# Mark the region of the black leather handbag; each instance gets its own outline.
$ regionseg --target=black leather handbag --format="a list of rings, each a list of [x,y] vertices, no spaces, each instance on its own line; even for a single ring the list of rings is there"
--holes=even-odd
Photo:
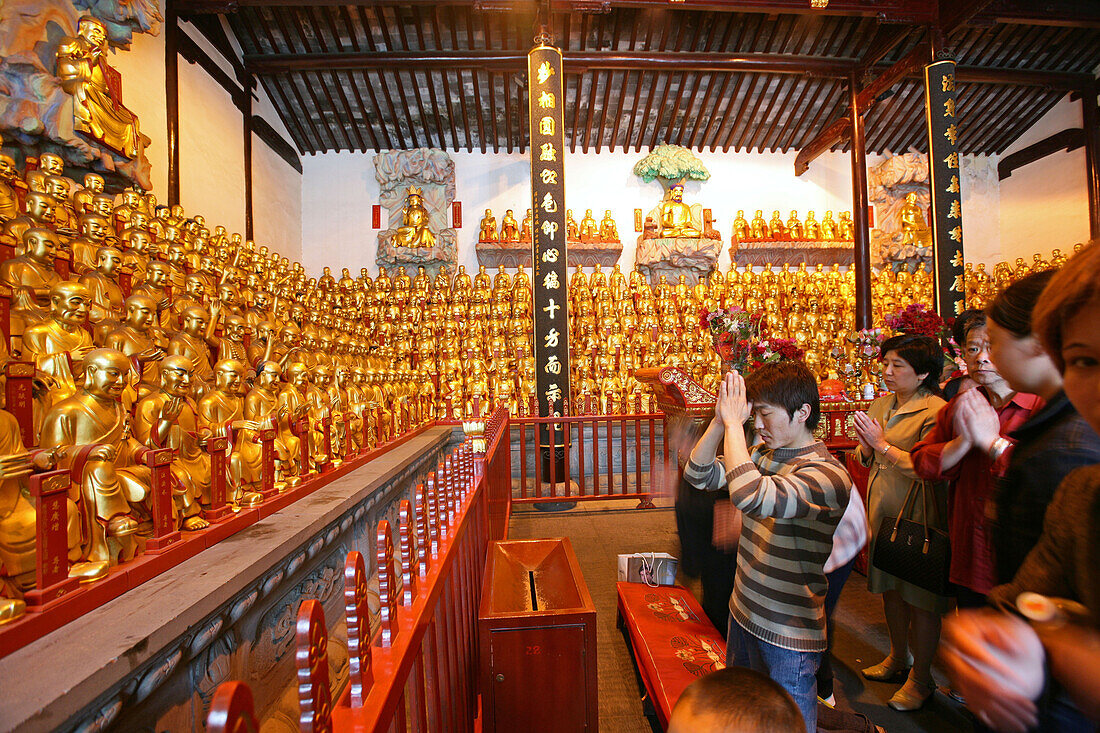
[[[938,595],[949,595],[950,541],[945,532],[928,526],[928,518],[933,504],[928,495],[930,488],[922,481],[915,481],[909,489],[899,515],[895,517],[885,517],[880,524],[871,562],[873,566],[886,573]],[[923,521],[916,521],[906,517],[911,504],[918,493],[922,496],[925,508]]]

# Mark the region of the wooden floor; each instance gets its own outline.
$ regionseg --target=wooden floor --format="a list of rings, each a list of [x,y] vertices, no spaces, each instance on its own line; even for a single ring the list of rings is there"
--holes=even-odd
[[[597,609],[600,719],[600,733],[646,733],[652,729],[644,715],[632,662],[622,636],[616,627],[616,558],[619,553],[663,551],[678,555],[679,545],[672,508],[666,506],[650,510],[635,510],[633,501],[587,503],[566,511],[553,513],[515,507],[510,526],[510,539],[522,539],[569,536]],[[972,732],[972,728],[959,704],[938,692],[924,709],[915,713],[897,713],[885,704],[898,686],[865,681],[857,671],[881,660],[889,649],[880,599],[866,591],[866,578],[854,572],[843,591],[834,619],[836,623],[835,654],[836,694],[838,705],[860,711],[891,733],[927,732],[932,733]],[[937,682],[947,683],[942,673],[936,673]]]

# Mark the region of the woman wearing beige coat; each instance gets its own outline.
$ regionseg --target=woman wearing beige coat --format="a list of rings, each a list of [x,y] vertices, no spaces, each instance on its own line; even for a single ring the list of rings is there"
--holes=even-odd
[[[871,467],[868,483],[868,507],[872,558],[883,518],[899,516],[910,488],[918,481],[909,453],[934,425],[936,415],[946,403],[936,392],[942,364],[942,351],[934,338],[904,334],[884,341],[880,352],[884,365],[884,382],[892,393],[874,400],[866,414],[856,413],[857,456],[863,465]],[[930,592],[871,566],[868,571],[869,590],[882,595],[892,651],[884,661],[861,672],[870,680],[890,681],[908,672],[906,682],[888,702],[894,709],[906,711],[919,709],[936,690],[929,670],[938,644],[941,615],[949,608],[949,599]],[[924,490],[929,492],[934,514],[925,518],[925,501],[913,501],[905,515],[909,519],[928,522],[929,527],[947,530],[947,484],[926,482]],[[910,633],[913,649],[909,655]]]

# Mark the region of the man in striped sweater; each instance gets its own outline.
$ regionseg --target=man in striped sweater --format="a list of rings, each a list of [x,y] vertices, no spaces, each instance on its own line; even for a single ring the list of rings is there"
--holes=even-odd
[[[710,491],[728,487],[733,506],[742,513],[742,528],[738,548],[736,579],[731,599],[726,658],[766,674],[788,691],[800,708],[809,733],[816,731],[816,673],[827,644],[824,603],[827,589],[824,567],[832,549],[834,532],[848,504],[852,483],[847,471],[812,434],[821,415],[816,381],[808,368],[798,361],[762,365],[746,382],[736,371],[729,373],[719,387],[714,419],[694,449],[683,476],[692,486]],[[760,443],[749,449],[743,425],[751,415]],[[721,444],[725,453],[722,463],[715,457]]]

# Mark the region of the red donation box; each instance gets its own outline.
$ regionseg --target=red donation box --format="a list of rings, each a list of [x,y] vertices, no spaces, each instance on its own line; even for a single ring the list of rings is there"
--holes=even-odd
[[[483,729],[487,733],[521,731],[528,733],[598,730],[596,612],[568,538],[534,540],[491,542],[487,554],[479,616]]]

